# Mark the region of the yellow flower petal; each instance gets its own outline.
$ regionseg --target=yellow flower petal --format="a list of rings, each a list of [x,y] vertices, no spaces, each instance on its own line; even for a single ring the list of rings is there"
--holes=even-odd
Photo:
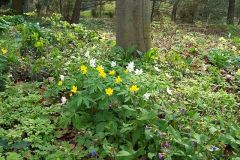
[[[2,48],[1,50],[3,54],[5,54],[9,51],[5,48]]]
[[[136,86],[138,85],[133,85],[128,89],[132,92],[137,92],[139,89],[140,88]]]
[[[122,80],[120,76],[117,76],[116,80],[115,78],[115,83],[118,84],[122,82]]]
[[[107,88],[106,90],[105,88],[105,93],[109,96],[111,96],[113,93],[113,89],[111,88]]]
[[[63,84],[62,80],[61,82],[60,80],[58,83],[58,86],[62,86]]]
[[[87,67],[85,65],[81,65],[80,68],[80,70],[82,74],[86,74],[87,72]]]
[[[113,76],[117,73],[116,72],[115,70],[111,70],[110,72],[109,70],[109,75]]]
[[[78,86],[72,86],[71,92],[74,93],[76,93],[78,88],[76,87]]]

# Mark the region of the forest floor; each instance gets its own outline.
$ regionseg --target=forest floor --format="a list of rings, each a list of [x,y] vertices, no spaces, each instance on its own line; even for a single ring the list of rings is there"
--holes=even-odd
[[[130,57],[128,52],[115,47],[115,28],[113,19],[85,19],[81,21],[81,25],[71,25],[60,20],[58,15],[38,21],[28,17],[16,16],[0,17],[0,29],[1,33],[0,44],[0,148],[0,159],[16,160],[21,159],[118,159],[184,159],[233,159],[238,160],[240,156],[240,117],[239,113],[240,95],[240,27],[217,25],[205,26],[201,24],[191,25],[175,24],[171,22],[154,22],[153,27],[153,48],[138,59]],[[126,65],[128,70],[134,68],[133,72],[126,72]]]

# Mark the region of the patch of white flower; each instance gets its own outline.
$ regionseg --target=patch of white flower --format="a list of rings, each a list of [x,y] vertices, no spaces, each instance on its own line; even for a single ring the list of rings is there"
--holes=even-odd
[[[172,95],[172,90],[169,89],[171,88],[167,87],[167,93],[170,95]]]
[[[67,98],[66,97],[62,97],[61,100],[61,105],[62,105],[66,104],[67,100]]]
[[[112,61],[111,63],[111,67],[115,67],[117,65],[115,61]]]
[[[130,62],[130,64],[129,62],[126,68],[128,71],[129,72],[133,72],[135,67],[135,66],[134,62]]]
[[[90,66],[93,68],[97,67],[96,66],[96,59],[93,59],[93,57],[90,61]]]
[[[64,75],[60,75],[60,80],[63,81],[64,81],[65,77]]]
[[[90,58],[90,51],[88,49],[85,54],[86,59],[87,58]]]
[[[158,72],[160,72],[160,69],[156,66],[154,66],[154,69]]]
[[[148,101],[151,95],[150,93],[146,93],[143,95],[143,99],[146,101]]]
[[[136,69],[135,72],[136,75],[141,75],[143,72],[143,70],[141,69]]]

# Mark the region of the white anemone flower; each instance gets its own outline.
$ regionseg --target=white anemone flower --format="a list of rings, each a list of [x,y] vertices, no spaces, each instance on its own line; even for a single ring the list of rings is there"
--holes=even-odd
[[[61,100],[61,105],[62,105],[66,104],[67,100],[66,97],[62,97]]]
[[[150,93],[146,93],[143,95],[143,99],[146,101],[148,101],[151,95]]]
[[[154,66],[154,69],[158,72],[160,72],[160,69],[156,66]]]
[[[90,66],[93,68],[97,67],[96,66],[96,59],[93,59],[93,57],[90,61]]]
[[[133,72],[135,67],[134,62],[131,62],[127,64],[129,65],[125,68],[129,71],[127,72]]]
[[[60,80],[63,81],[64,81],[65,77],[64,75],[60,75]]]
[[[116,66],[116,62],[114,61],[111,62],[111,67],[115,67]]]
[[[170,95],[172,95],[172,90],[169,89],[171,88],[167,87],[167,93]]]
[[[88,58],[90,58],[90,51],[88,49],[86,53],[85,52],[85,57]]]
[[[136,69],[135,72],[136,75],[141,75],[143,72],[143,70],[141,69]]]

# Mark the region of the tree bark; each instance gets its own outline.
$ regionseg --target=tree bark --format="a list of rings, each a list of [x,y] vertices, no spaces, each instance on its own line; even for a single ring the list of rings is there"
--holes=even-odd
[[[227,20],[227,24],[234,24],[234,20],[235,6],[235,0],[229,0],[228,13]]]
[[[144,52],[148,51],[151,47],[151,11],[152,1],[150,0],[117,0],[116,3],[116,15],[117,27],[117,31],[116,35],[117,45],[122,47],[122,48],[126,49],[133,46],[136,46],[138,50]]]
[[[154,8],[155,10],[156,2],[158,1],[154,0],[153,1],[151,15],[151,22],[153,22],[154,14],[154,10],[155,12]]]
[[[63,15],[63,5],[62,0],[59,0],[59,4],[60,14]]]
[[[176,0],[173,6],[171,18],[172,21],[176,22],[176,19],[177,11],[180,0]]]
[[[14,11],[15,12],[18,14],[22,14],[23,12],[23,0],[12,0],[12,8]]]
[[[75,3],[74,9],[72,14],[71,23],[75,23],[75,24],[79,23],[80,16],[80,12],[81,8],[82,0],[76,0]]]

